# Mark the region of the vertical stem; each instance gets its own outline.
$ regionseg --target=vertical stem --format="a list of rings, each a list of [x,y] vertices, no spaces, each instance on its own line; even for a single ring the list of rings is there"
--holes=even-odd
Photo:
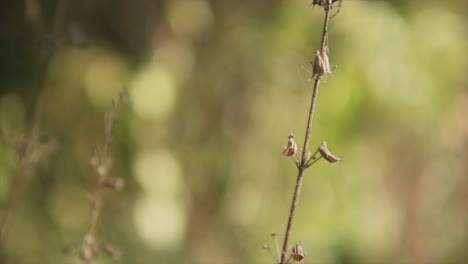
[[[302,185],[304,173],[306,169],[307,155],[308,150],[310,142],[312,125],[313,125],[313,119],[315,111],[317,97],[320,80],[321,79],[317,78],[314,83],[314,87],[312,96],[311,101],[304,143],[304,149],[302,153],[301,164],[300,163],[297,179],[290,212],[284,240],[280,263],[285,264],[286,257],[286,253],[288,249],[291,232],[293,222],[296,211],[298,205],[300,193]]]
[[[300,166],[299,165],[295,189],[293,196],[290,212],[285,234],[281,257],[279,264],[286,264],[286,253],[288,249],[294,217],[298,206],[300,193],[302,186],[304,173],[307,168],[306,166],[307,160],[308,151],[310,143],[311,133],[316,105],[317,98],[320,81],[320,77],[316,77],[315,79],[308,118],[305,137]],[[327,45],[328,28],[330,17],[331,0],[328,0],[328,2],[324,4],[325,14],[325,18],[323,28],[321,44],[321,50]]]
[[[102,199],[103,191],[102,184],[106,177],[106,175],[100,175],[98,181],[96,189],[93,195],[93,205],[91,216],[91,221],[89,229],[87,235],[94,237],[96,233],[96,229],[100,214],[102,205]]]
[[[11,220],[15,215],[20,199],[26,188],[27,180],[27,174],[30,170],[30,155],[35,146],[37,136],[39,133],[39,127],[41,119],[45,97],[45,82],[46,82],[50,64],[56,52],[57,48],[55,43],[60,31],[65,17],[66,7],[65,0],[57,0],[57,4],[55,12],[54,23],[52,31],[52,36],[54,43],[46,43],[44,49],[45,53],[39,68],[36,84],[39,91],[38,96],[34,104],[31,114],[30,126],[24,139],[19,154],[18,152],[19,160],[18,171],[15,177],[8,202],[8,206],[0,222],[0,250],[3,246],[5,233]],[[38,17],[36,21],[37,25],[32,25],[35,32],[42,42],[46,36],[46,31],[44,33],[42,17]]]
[[[330,15],[331,3],[327,3],[329,4],[325,4],[324,8],[325,10],[325,17],[323,29],[322,35],[321,48],[323,48],[327,45],[328,33],[328,28],[330,19]]]

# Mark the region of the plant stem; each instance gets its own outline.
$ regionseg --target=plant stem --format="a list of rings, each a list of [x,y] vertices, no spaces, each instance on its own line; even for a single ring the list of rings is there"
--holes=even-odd
[[[320,81],[320,77],[316,77],[314,83],[310,106],[306,131],[300,166],[298,168],[298,174],[297,178],[290,211],[289,217],[286,229],[282,252],[281,257],[280,264],[286,264],[286,253],[288,249],[289,245],[293,221],[298,206],[300,193],[302,186],[304,174],[307,167],[307,156],[310,143],[312,126],[313,126],[313,121],[316,105]],[[327,43],[328,28],[330,17],[330,13],[331,3],[325,3],[324,6],[325,14],[325,18],[322,35],[321,45],[321,49],[325,48]]]
[[[52,36],[54,43],[47,43],[43,48],[45,52],[44,56],[41,61],[37,77],[36,85],[39,91],[38,95],[31,112],[32,117],[29,123],[29,128],[19,150],[18,154],[19,160],[18,171],[14,179],[12,190],[11,190],[7,208],[0,222],[0,249],[2,249],[5,238],[5,234],[10,222],[14,217],[17,208],[21,198],[26,188],[28,173],[32,170],[31,167],[30,155],[36,146],[37,137],[39,133],[44,101],[45,101],[45,86],[50,64],[57,50],[55,39],[59,35],[64,18],[66,9],[65,0],[58,0],[56,8],[52,32]],[[36,24],[32,24],[33,30],[40,39],[41,43],[47,34],[43,28],[43,19],[40,13],[36,21],[35,19]]]

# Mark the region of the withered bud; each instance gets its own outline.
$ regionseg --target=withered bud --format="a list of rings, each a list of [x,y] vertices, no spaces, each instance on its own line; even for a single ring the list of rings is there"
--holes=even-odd
[[[97,166],[96,170],[99,175],[107,175],[108,171],[109,171],[109,167],[105,164],[99,164],[101,165]]]
[[[290,134],[288,138],[288,142],[287,146],[285,146],[283,151],[282,154],[289,157],[294,156],[298,151],[298,146],[295,140],[295,136],[292,134]]]
[[[113,258],[114,260],[118,259],[122,256],[123,252],[118,248],[115,246],[111,244],[103,244],[101,247],[103,251]]]
[[[325,47],[316,51],[316,57],[313,63],[313,77],[317,79],[325,76],[331,73],[331,68],[328,55],[327,52],[327,48]]]
[[[108,188],[112,188],[113,189],[118,190],[118,191],[123,189],[125,185],[125,181],[121,178],[108,178],[103,182],[103,186]]]
[[[81,248],[80,253],[80,258],[85,262],[89,262],[96,258],[98,254],[94,237],[93,236],[88,234],[84,237]]]
[[[312,0],[312,5],[314,6],[316,5],[324,7],[327,2],[330,4],[332,4],[336,2],[340,1],[342,0],[331,0],[332,1],[330,2],[329,2],[330,0],[316,0]]]
[[[97,255],[94,249],[91,245],[84,245],[81,247],[80,256],[81,260],[82,260],[85,262],[89,262],[93,260],[96,256]]]
[[[95,169],[99,176],[100,175],[107,175],[112,165],[112,159],[110,158],[103,158],[102,160],[98,159],[96,166],[95,164]]]
[[[296,261],[302,261],[305,257],[305,253],[303,249],[303,244],[302,242],[298,242],[293,248],[291,254],[291,258],[295,260]]]
[[[336,163],[337,162],[342,160],[338,157],[337,157],[330,152],[327,146],[326,142],[323,142],[321,146],[319,146],[318,150],[322,157],[328,161],[332,164]]]

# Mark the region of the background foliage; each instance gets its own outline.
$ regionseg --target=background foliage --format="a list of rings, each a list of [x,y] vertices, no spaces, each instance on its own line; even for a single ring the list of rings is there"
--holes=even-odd
[[[274,263],[274,259],[261,248],[263,244],[273,245],[269,234],[274,231],[283,236],[296,173],[293,163],[280,154],[291,131],[302,142],[312,84],[307,68],[319,44],[323,12],[303,0],[235,1],[181,0],[161,1],[139,0],[68,1],[57,39],[57,51],[46,71],[43,88],[36,85],[48,36],[37,34],[38,25],[31,20],[27,9],[34,1],[2,1],[0,32],[0,208],[6,208],[18,167],[15,144],[27,131],[36,98],[43,92],[45,102],[40,124],[42,137],[55,139],[59,147],[30,170],[25,192],[13,222],[6,234],[1,263],[79,263],[78,256],[62,256],[60,248],[81,240],[88,227],[91,208],[88,197],[96,182],[96,176],[89,163],[95,146],[104,140],[104,115],[123,86],[128,88],[132,104],[121,113],[111,150],[114,160],[111,175],[125,178],[126,187],[122,192],[108,192],[98,228],[99,239],[121,246],[124,252],[121,263]],[[468,3],[462,0],[444,1],[381,1],[343,0],[342,10],[331,22],[330,37],[331,63],[339,66],[321,87],[312,139],[312,147],[326,141],[334,153],[345,159],[337,167],[321,161],[306,174],[292,241],[304,241],[308,264],[369,263],[466,263],[468,241],[468,81],[466,73],[468,57]],[[54,23],[56,0],[39,1],[44,28],[51,28]],[[114,263],[103,255],[95,263]]]

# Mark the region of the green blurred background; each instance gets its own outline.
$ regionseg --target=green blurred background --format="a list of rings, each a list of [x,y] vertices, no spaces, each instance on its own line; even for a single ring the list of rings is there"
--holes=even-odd
[[[324,11],[304,0],[235,1],[221,0],[98,0],[66,0],[58,17],[56,0],[3,0],[0,14],[0,214],[6,210],[18,169],[18,159],[15,147],[30,126],[35,101],[42,94],[44,101],[40,122],[40,137],[57,141],[57,149],[30,168],[15,216],[6,233],[0,263],[81,263],[77,255],[63,256],[59,249],[81,241],[88,228],[91,210],[90,195],[98,178],[89,163],[95,146],[104,142],[104,115],[111,107],[111,100],[126,85],[132,104],[123,107],[111,150],[114,160],[111,175],[125,178],[126,188],[121,192],[107,191],[98,228],[98,240],[117,244],[125,253],[117,263],[275,263],[274,258],[261,247],[266,244],[272,247],[271,231],[283,238],[297,172],[292,161],[280,154],[290,132],[294,133],[302,146],[312,85],[307,69],[319,45]],[[468,147],[468,2],[464,0],[440,1],[431,0],[385,1],[343,0],[341,12],[331,20],[329,42],[331,63],[339,67],[321,85],[311,143],[313,148],[326,140],[330,149],[345,160],[334,167],[322,160],[307,172],[293,229],[292,243],[303,240],[307,264],[372,263],[468,263]],[[44,52],[55,50],[49,64],[44,66]],[[102,254],[94,263],[115,263]]]

